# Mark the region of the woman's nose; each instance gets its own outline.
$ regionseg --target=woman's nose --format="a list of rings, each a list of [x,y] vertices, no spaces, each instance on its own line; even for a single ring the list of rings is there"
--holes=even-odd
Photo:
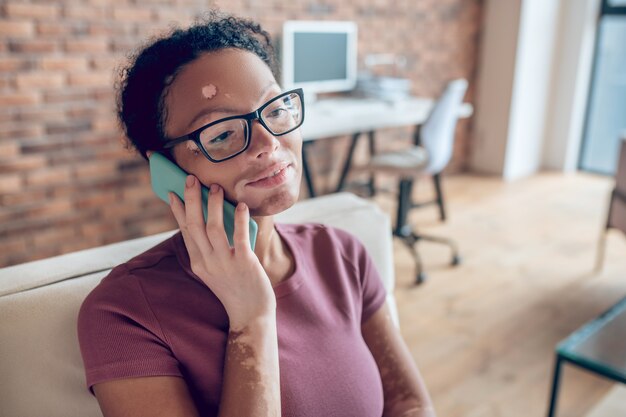
[[[256,158],[261,158],[271,156],[280,146],[280,140],[270,132],[256,120],[252,124],[250,148]]]

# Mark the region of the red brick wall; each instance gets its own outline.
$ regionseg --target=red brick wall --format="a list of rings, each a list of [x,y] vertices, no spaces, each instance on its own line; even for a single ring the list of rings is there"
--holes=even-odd
[[[113,70],[139,42],[176,22],[185,26],[198,14],[215,4],[225,10],[256,19],[272,34],[279,33],[282,22],[288,19],[355,20],[359,27],[359,55],[394,52],[405,55],[409,62],[403,75],[413,79],[413,94],[435,97],[450,78],[462,76],[474,81],[481,10],[481,0],[313,0],[309,1],[267,0],[198,1],[190,0],[98,0],[26,1],[8,0],[0,4],[0,267],[172,229],[177,226],[167,206],[159,202],[150,189],[147,167],[142,159],[123,147],[114,116]],[[346,145],[345,138],[312,146],[312,164],[322,189],[334,181],[337,159],[327,157]],[[461,122],[451,173],[465,168],[470,143],[469,122]],[[381,143],[405,142],[408,136],[406,128],[380,132]],[[471,101],[473,95],[471,87],[466,99]]]

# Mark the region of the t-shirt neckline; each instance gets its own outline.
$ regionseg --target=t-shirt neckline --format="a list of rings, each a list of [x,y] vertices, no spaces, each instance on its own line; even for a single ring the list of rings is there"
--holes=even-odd
[[[275,223],[275,229],[283,241],[291,252],[294,262],[294,269],[291,275],[276,285],[273,289],[277,298],[281,298],[295,292],[300,287],[303,282],[304,274],[303,268],[301,262],[300,245],[294,245],[290,239],[292,237],[288,230],[284,230],[290,225]]]

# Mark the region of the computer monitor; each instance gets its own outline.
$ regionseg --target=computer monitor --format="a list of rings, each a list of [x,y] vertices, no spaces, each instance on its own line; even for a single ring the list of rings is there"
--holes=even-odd
[[[357,78],[357,23],[346,21],[286,21],[283,26],[283,31],[281,52],[282,68],[282,80],[283,88],[288,89],[302,87],[308,97],[314,98],[315,93],[345,91],[355,89]]]

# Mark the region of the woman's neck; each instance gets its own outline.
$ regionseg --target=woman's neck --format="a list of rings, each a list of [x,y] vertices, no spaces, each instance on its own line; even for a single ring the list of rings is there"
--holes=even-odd
[[[255,248],[254,251],[263,266],[265,266],[265,262],[271,257],[271,253],[275,248],[274,242],[277,237],[274,228],[273,218],[270,216],[264,216],[262,217],[255,217],[254,219],[258,226]]]
[[[264,269],[268,275],[273,287],[290,275],[293,269],[293,259],[288,249],[284,244],[275,229],[272,215],[254,218],[258,226],[257,236],[254,251]]]

